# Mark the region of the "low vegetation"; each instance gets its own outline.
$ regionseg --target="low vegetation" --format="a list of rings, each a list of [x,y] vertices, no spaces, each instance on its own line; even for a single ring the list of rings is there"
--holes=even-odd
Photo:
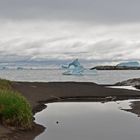
[[[19,128],[28,129],[32,127],[32,113],[31,108],[27,100],[19,93],[13,90],[11,86],[11,82],[6,80],[0,80],[0,122],[5,125],[19,127]]]
[[[12,89],[11,86],[11,82],[9,80],[1,79],[0,80],[0,90],[8,90]]]

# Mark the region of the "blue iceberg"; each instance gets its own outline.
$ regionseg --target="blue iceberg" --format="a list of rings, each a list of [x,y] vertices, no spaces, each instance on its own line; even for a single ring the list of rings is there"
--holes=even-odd
[[[63,74],[66,75],[83,75],[84,69],[84,68],[80,63],[78,59],[75,59],[75,60],[67,65],[62,65],[62,68],[66,70]]]
[[[62,69],[66,71],[63,72],[63,75],[81,75],[79,76],[84,75],[96,74],[97,72],[97,70],[96,69],[92,70],[86,69],[81,65],[78,59],[76,59],[67,65],[62,65]]]

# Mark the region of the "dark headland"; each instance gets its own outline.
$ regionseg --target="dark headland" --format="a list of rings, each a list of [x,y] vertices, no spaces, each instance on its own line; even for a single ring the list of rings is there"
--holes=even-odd
[[[120,63],[116,65],[105,65],[97,66],[90,69],[93,70],[91,69],[102,70],[140,70],[140,63],[136,61],[129,61],[131,62],[126,62]]]
[[[121,66],[111,66],[107,65],[109,66],[97,66],[90,69],[92,70],[94,69],[99,70],[140,70],[140,67],[135,67]]]
[[[113,100],[116,101],[116,100],[133,99],[140,98],[140,91],[135,91],[123,89],[119,89],[107,88],[101,85],[98,85],[94,83],[80,82],[52,82],[48,83],[32,82],[12,82],[12,88],[18,91],[28,100],[31,105],[34,114],[40,111],[45,108],[44,102],[45,103],[52,102],[73,101],[100,101],[105,102]],[[44,127],[34,123],[34,125],[33,129],[28,131],[18,130],[14,130],[14,128],[5,128],[2,126],[0,126],[0,139],[3,140],[28,140],[32,140],[38,135],[44,131]],[[140,110],[140,103],[137,103],[137,105],[133,105],[135,109],[129,110],[134,113],[139,114]]]

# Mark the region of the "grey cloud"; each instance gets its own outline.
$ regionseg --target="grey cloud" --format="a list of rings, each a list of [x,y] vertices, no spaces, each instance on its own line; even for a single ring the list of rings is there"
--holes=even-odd
[[[0,0],[0,18],[14,19],[17,20],[33,19],[54,20],[63,20],[82,21],[86,22],[91,21],[97,23],[112,23],[133,22],[139,22],[140,20],[140,1],[138,0],[86,0]]]
[[[107,61],[112,61],[137,60],[135,59],[140,60],[140,54],[139,56],[140,48],[137,47],[140,45],[140,43],[130,44],[126,42],[121,41],[112,39],[108,40],[101,40],[94,43],[92,41],[91,43],[87,42],[87,43],[80,41],[81,40],[77,41],[72,40],[68,44],[67,40],[60,41],[60,42],[56,40],[56,41],[49,43],[47,43],[47,40],[42,43],[42,40],[35,41],[24,40],[20,40],[19,39],[17,44],[17,39],[14,40],[5,42],[6,45],[2,44],[0,44],[0,55],[1,60],[5,61],[10,60],[27,60],[56,60],[54,59],[60,60],[64,60],[62,59],[68,60],[76,58],[87,61],[100,61],[100,62],[104,61],[109,62]],[[65,46],[66,42],[68,46]]]
[[[53,22],[39,21],[39,23],[36,19],[36,22],[32,21],[16,22],[6,22],[0,23],[0,61],[33,60],[42,60],[46,61],[57,60],[62,62],[63,60],[67,61],[72,59],[77,58],[86,62],[101,62],[103,63],[108,62],[112,62],[128,60],[140,60],[140,40],[139,42],[140,34],[140,24],[133,24],[111,25],[112,26],[104,25],[99,25],[89,26],[77,23],[71,22],[61,22],[57,21]]]

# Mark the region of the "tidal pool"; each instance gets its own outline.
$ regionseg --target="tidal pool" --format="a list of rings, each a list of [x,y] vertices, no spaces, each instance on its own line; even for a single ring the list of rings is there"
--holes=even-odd
[[[140,118],[135,114],[122,110],[120,109],[130,109],[130,105],[132,100],[125,100],[127,101],[105,102],[107,103],[95,102],[72,102],[52,103],[46,104],[47,108],[44,110],[40,112],[35,115],[35,119],[36,123],[38,123],[46,127],[46,130],[40,135],[35,138],[35,140],[139,140],[140,138]]]

